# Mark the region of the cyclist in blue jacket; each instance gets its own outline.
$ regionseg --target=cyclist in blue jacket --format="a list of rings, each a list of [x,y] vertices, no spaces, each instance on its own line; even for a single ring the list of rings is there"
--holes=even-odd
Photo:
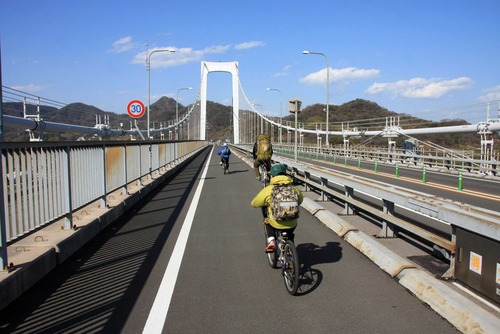
[[[223,161],[227,161],[227,165],[229,169],[229,156],[231,155],[231,151],[227,143],[224,143],[224,144],[219,150],[217,154],[220,155],[221,155],[221,159],[220,164],[221,165],[225,162]]]

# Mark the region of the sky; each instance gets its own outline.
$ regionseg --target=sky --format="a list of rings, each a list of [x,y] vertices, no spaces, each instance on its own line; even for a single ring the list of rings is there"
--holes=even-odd
[[[184,105],[195,102],[200,91],[202,62],[238,62],[239,79],[245,95],[257,110],[271,116],[287,116],[287,100],[300,98],[303,107],[317,103],[339,105],[359,98],[369,100],[391,111],[408,114],[427,119],[464,118],[472,123],[486,120],[486,103],[491,101],[492,113],[497,118],[500,98],[500,0],[419,0],[369,1],[341,0],[280,1],[274,0],[234,1],[216,0],[207,1],[57,0],[0,0],[0,35],[2,85],[66,104],[79,102],[117,113],[127,113],[127,104],[134,99],[153,103],[162,96],[174,98]],[[222,72],[211,72],[208,77],[207,100],[232,105],[231,74]],[[240,92],[240,108],[248,109],[246,98]],[[150,83],[145,61],[149,53],[150,57]],[[320,54],[302,54],[305,49]],[[176,50],[172,52],[152,52],[157,50]],[[327,67],[329,71],[329,84],[327,88]]]

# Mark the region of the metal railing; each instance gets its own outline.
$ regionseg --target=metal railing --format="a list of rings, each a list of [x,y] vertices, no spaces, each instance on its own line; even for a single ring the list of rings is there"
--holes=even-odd
[[[458,151],[446,153],[438,150],[427,150],[425,154],[412,152],[401,149],[397,149],[391,152],[386,149],[381,148],[361,149],[327,148],[315,146],[302,145],[297,148],[299,157],[303,157],[312,159],[333,161],[339,159],[359,159],[376,163],[399,164],[411,167],[421,168],[425,166],[431,168],[441,168],[451,170],[463,170],[471,173],[498,176],[500,167],[500,157],[494,155],[493,160],[486,160],[476,157],[473,152]],[[274,144],[274,152],[294,156],[294,145],[278,145]]]
[[[4,255],[8,243],[57,220],[63,219],[65,229],[73,228],[73,212],[91,202],[100,201],[100,206],[105,208],[109,194],[118,191],[127,194],[129,185],[135,184],[141,185],[158,176],[180,160],[206,146],[205,141],[168,142],[136,142],[132,141],[122,142],[110,141],[112,142],[31,143],[3,143],[1,148],[2,158],[2,190],[3,194],[2,241],[0,246]]]

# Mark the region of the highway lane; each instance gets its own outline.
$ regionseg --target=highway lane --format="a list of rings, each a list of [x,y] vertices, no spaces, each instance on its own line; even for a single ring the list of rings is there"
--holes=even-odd
[[[375,172],[374,163],[362,161],[358,167],[358,161],[350,160],[345,167],[344,161],[339,159],[335,163],[331,158],[326,162],[323,160],[305,159],[301,158],[300,160],[316,164],[336,170],[403,187],[472,205],[495,211],[500,207],[500,178],[489,178],[469,175],[463,172],[462,179],[462,190],[458,189],[459,181],[458,172],[443,172],[430,169],[426,169],[425,183],[422,182],[423,178],[423,171],[419,169],[411,168],[400,165],[398,167],[398,176],[396,176],[396,167],[384,164],[378,164],[378,172]]]
[[[288,296],[279,272],[268,267],[264,252],[264,241],[260,210],[251,208],[250,201],[260,188],[247,164],[232,157],[229,175],[223,175],[218,156],[213,154],[208,158],[210,163],[194,218],[163,329],[163,333],[259,333],[277,330],[287,333],[302,331],[317,333],[335,332],[356,333],[420,333],[425,332],[458,333],[453,327],[357,251],[303,210],[296,236],[296,242],[303,267],[299,296]],[[0,314],[0,330],[11,333],[140,333],[144,327],[192,200],[200,178],[206,151],[146,200],[130,210],[130,214],[119,221]]]

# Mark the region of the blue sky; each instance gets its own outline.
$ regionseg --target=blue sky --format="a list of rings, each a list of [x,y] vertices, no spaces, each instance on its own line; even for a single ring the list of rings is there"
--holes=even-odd
[[[151,58],[151,104],[163,95],[175,98],[179,88],[194,87],[191,91],[179,91],[179,102],[186,105],[195,101],[200,85],[201,61],[238,62],[240,81],[249,100],[267,114],[279,116],[280,93],[265,88],[279,89],[283,97],[283,114],[289,98],[300,98],[305,106],[317,103],[326,103],[326,58],[320,55],[304,55],[303,50],[324,53],[328,58],[330,69],[329,104],[339,105],[358,98],[370,100],[392,111],[410,114],[429,119],[464,118],[472,122],[484,121],[486,117],[484,102],[497,101],[493,106],[497,110],[500,97],[500,1],[495,0],[345,1],[330,0],[310,1],[234,1],[213,0],[209,1],[53,0],[0,0],[1,61],[3,85],[65,103],[82,102],[107,111],[126,113],[127,102],[138,99],[147,104],[148,86],[145,61],[147,50],[176,49],[174,53],[155,53]],[[230,105],[232,96],[230,73],[211,73],[208,78],[208,100]],[[240,108],[249,108],[240,94]],[[474,106],[467,108],[449,108],[456,106]]]

